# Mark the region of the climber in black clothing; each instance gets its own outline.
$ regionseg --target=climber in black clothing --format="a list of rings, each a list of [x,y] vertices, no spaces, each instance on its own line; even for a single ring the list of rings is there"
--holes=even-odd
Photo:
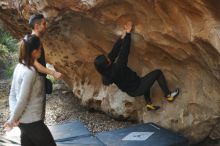
[[[140,77],[133,71],[127,66],[128,61],[128,57],[130,50],[131,34],[130,34],[132,27],[132,23],[130,20],[125,26],[125,31],[121,38],[115,43],[111,51],[107,56],[103,55],[101,55],[97,56],[94,63],[95,65],[96,70],[101,74],[103,83],[105,85],[109,85],[113,83],[115,83],[121,90],[125,92],[129,95],[134,97],[144,95],[147,104],[146,107],[149,110],[156,110],[160,108],[159,106],[156,106],[152,104],[150,97],[150,89],[155,81],[157,80],[159,84],[159,85],[163,91],[165,96],[168,101],[172,102],[179,93],[179,89],[177,88],[174,92],[170,92],[170,90],[168,89],[166,81],[164,76],[161,70],[155,70],[149,73],[143,77]]]

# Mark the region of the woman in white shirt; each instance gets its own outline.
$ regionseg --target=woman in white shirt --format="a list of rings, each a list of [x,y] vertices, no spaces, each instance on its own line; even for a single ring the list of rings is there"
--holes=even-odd
[[[36,70],[33,65],[35,60],[39,58],[41,53],[41,45],[39,37],[34,35],[30,35],[26,40],[22,40],[21,45],[20,43],[19,62],[14,71],[12,83],[9,98],[10,116],[9,120],[5,123],[4,127],[7,129],[12,129],[13,127],[18,125],[21,131],[21,146],[56,146],[55,142],[48,128],[44,123],[45,109],[45,78],[39,75],[39,74]]]

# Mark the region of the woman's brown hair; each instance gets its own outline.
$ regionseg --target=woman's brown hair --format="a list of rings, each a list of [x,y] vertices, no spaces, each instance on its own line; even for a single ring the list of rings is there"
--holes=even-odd
[[[40,48],[41,44],[39,37],[38,37],[34,35],[28,35],[24,40],[23,38],[19,44],[19,63],[23,64],[29,68],[32,66],[33,66],[35,58],[32,57],[32,52],[35,50]]]

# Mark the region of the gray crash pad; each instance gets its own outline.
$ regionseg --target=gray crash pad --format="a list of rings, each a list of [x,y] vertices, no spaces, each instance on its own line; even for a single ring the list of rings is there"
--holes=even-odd
[[[113,131],[97,133],[95,136],[106,145],[109,146],[185,146],[189,145],[187,139],[182,136],[181,136],[161,127],[153,123],[145,123],[147,124],[142,124],[127,128],[119,129]]]

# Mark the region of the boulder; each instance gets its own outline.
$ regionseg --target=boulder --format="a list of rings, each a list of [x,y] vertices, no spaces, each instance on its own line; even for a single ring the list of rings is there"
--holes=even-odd
[[[137,120],[140,122],[154,122],[159,124],[164,127],[171,129],[184,135],[193,143],[198,142],[209,136],[216,139],[220,137],[219,131],[220,115],[220,15],[220,1],[216,0],[199,0],[189,1],[171,0],[167,1],[161,0],[110,0],[61,0],[22,0],[18,2],[14,0],[2,0],[0,3],[0,25],[9,31],[15,36],[20,38],[30,30],[27,23],[31,14],[38,12],[43,13],[48,21],[48,28],[43,38],[44,47],[46,52],[46,58],[48,62],[54,65],[55,69],[61,72],[65,75],[64,80],[69,86],[73,92],[81,101],[83,105],[102,111],[116,118]],[[103,86],[99,75],[95,70],[93,63],[95,57],[102,53],[108,53],[111,49],[114,42],[120,35],[123,29],[123,25],[127,20],[132,20],[135,26],[132,35],[132,43],[128,66],[142,76],[155,69],[160,69],[164,72],[171,90],[177,87],[182,91],[174,103],[169,103],[163,99],[163,95],[157,83],[151,89],[152,99],[154,103],[160,105],[161,109],[155,112],[148,112],[144,107],[145,103],[143,97],[131,97],[119,90],[114,84],[110,86]]]

